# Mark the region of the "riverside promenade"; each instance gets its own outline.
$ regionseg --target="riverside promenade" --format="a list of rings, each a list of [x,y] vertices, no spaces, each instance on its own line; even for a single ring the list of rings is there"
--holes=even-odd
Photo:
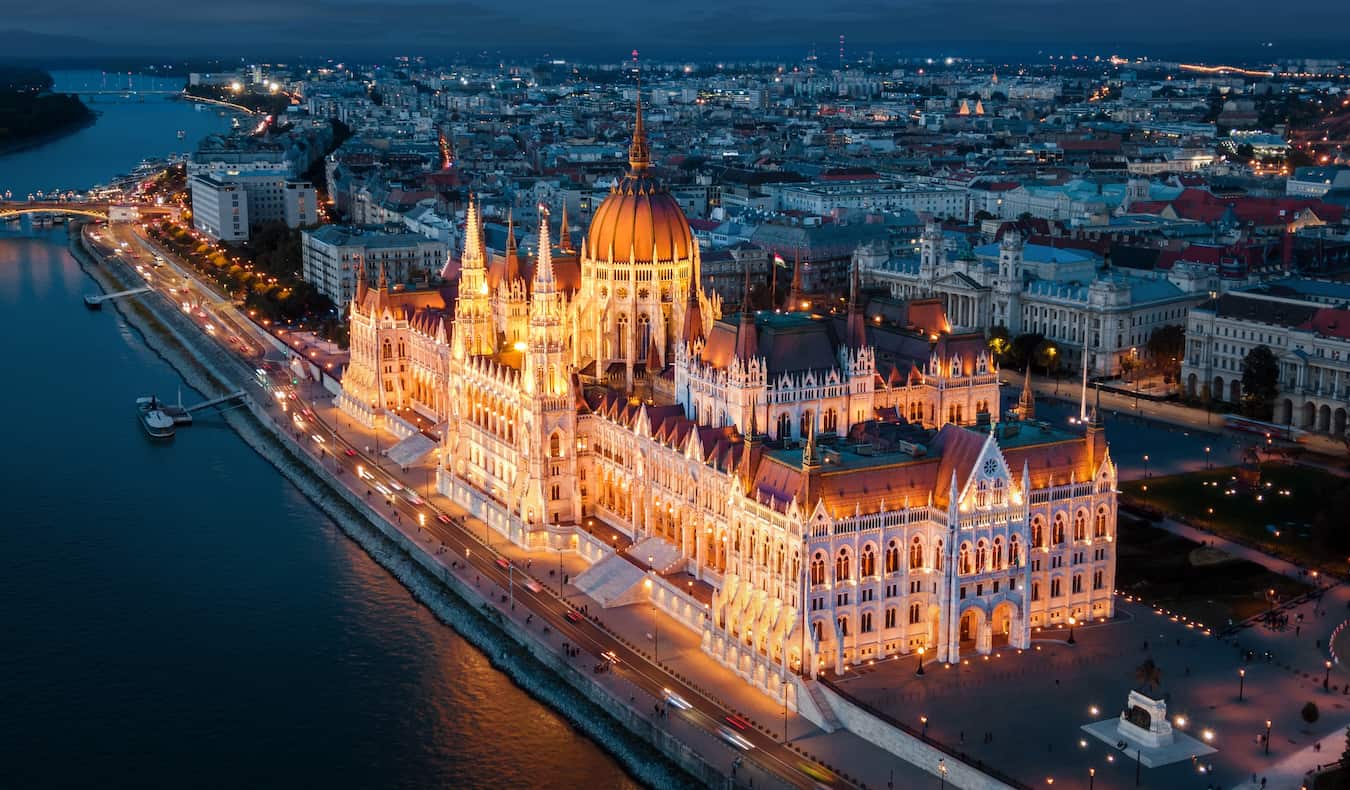
[[[696,635],[642,605],[601,612],[569,586],[556,593],[558,560],[569,577],[582,569],[584,561],[570,554],[528,555],[493,535],[445,499],[434,494],[417,506],[405,498],[372,496],[357,472],[357,466],[419,491],[427,490],[427,468],[394,469],[388,460],[364,453],[369,440],[332,410],[331,393],[312,382],[286,390],[284,403],[257,384],[256,367],[280,371],[288,360],[270,337],[227,304],[214,302],[212,317],[245,333],[251,347],[268,351],[247,356],[204,332],[182,329],[172,334],[195,355],[228,356],[225,387],[250,382],[254,414],[329,487],[353,503],[424,570],[478,608],[490,622],[589,697],[606,699],[600,706],[625,728],[659,747],[705,785],[772,786],[927,786],[938,766],[917,768],[844,729],[827,734],[803,718],[788,714],[701,653]],[[731,747],[717,734],[722,722],[734,712],[756,724],[743,735],[755,745],[746,752]],[[146,299],[160,319],[197,329],[201,324],[163,300]],[[294,429],[293,412],[310,408],[322,442]],[[680,712],[663,704],[664,688],[671,688],[694,705],[691,711]],[[367,544],[367,550],[387,568],[396,562]],[[591,616],[574,623],[566,612],[583,607]],[[602,652],[619,656],[618,664],[606,665]],[[966,785],[986,787],[1006,786],[992,781]],[[417,586],[390,568],[423,598]],[[128,283],[137,275],[121,266]],[[785,726],[790,745],[781,744]],[[108,269],[122,265],[105,259]],[[704,773],[689,766],[708,765]]]

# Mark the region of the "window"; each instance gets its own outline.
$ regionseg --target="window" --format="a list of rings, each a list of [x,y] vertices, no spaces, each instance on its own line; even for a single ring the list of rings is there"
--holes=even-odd
[[[888,543],[885,556],[885,573],[890,574],[898,572],[900,564],[900,554],[897,541],[893,540]]]
[[[934,569],[938,571],[942,571],[944,566],[944,543],[940,538],[936,543],[934,558]]]
[[[982,573],[988,570],[988,549],[985,540],[980,540],[977,544],[975,554],[975,573]]]
[[[884,628],[894,628],[896,625],[896,611],[895,607],[889,607],[885,610],[884,617]]]
[[[1097,570],[1094,572],[1093,585],[1093,590],[1100,590],[1104,588],[1104,575],[1102,570]]]
[[[996,537],[993,542],[993,556],[992,563],[990,567],[993,570],[999,570],[1003,568],[1003,543],[1001,537]]]
[[[910,558],[909,567],[912,569],[918,569],[923,567],[923,546],[921,538],[917,536],[913,538],[910,549]]]
[[[823,553],[817,552],[812,559],[810,567],[810,580],[812,585],[820,585],[825,583],[825,563]]]
[[[1106,536],[1107,532],[1106,521],[1107,523],[1107,511],[1104,506],[1097,511],[1094,522],[1094,538],[1102,538]]]
[[[909,606],[908,621],[910,625],[917,624],[921,621],[921,605],[917,603],[914,603]]]
[[[848,630],[848,616],[839,616],[838,621],[839,633],[841,637],[846,637],[849,635]]]
[[[1009,562],[1011,567],[1021,567],[1023,564],[1023,558],[1020,537],[1015,534],[1010,537],[1009,550]]]
[[[1072,592],[1076,594],[1082,592],[1082,574],[1075,574],[1072,578]]]
[[[1053,545],[1062,545],[1065,541],[1065,517],[1063,513],[1057,513],[1054,517],[1054,528]]]
[[[825,433],[837,433],[838,425],[838,415],[835,409],[831,408],[825,412],[823,420],[823,429]]]
[[[1086,540],[1086,524],[1087,516],[1086,512],[1081,510],[1074,516],[1074,541]]]
[[[958,573],[964,575],[972,574],[970,546],[966,543],[962,543],[959,548]]]
[[[1061,597],[1062,595],[1062,580],[1058,578],[1051,580],[1051,590],[1050,594],[1052,598]]]
[[[550,437],[549,446],[549,456],[552,458],[558,458],[562,457],[561,440],[559,433],[555,433]]]
[[[860,617],[860,633],[870,633],[873,631],[872,624],[872,612],[863,612]]]
[[[1039,516],[1032,519],[1032,545],[1036,548],[1045,548],[1043,522]]]
[[[851,576],[851,564],[848,549],[840,549],[836,559],[835,576],[835,582],[848,580]]]
[[[876,575],[876,560],[874,548],[869,544],[863,548],[860,561],[860,577],[864,578]]]
[[[1031,590],[1031,600],[1036,601],[1040,600],[1040,587],[1039,582],[1033,582]]]

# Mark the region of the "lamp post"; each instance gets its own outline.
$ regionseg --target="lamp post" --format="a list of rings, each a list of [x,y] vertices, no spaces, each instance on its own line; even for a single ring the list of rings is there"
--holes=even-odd
[[[915,675],[920,676],[924,675],[923,657],[926,649],[921,645],[917,650],[918,656],[918,666]],[[924,721],[926,725],[926,717],[923,717]]]
[[[1089,790],[1093,790],[1095,783],[1095,767],[1089,767]]]
[[[1144,454],[1143,457],[1145,476],[1146,480],[1150,476],[1148,466],[1150,458],[1148,454]]]
[[[1076,623],[1076,619],[1074,616],[1070,616],[1068,620],[1069,626],[1069,633],[1067,641],[1067,644],[1074,645],[1076,642],[1074,634],[1074,627]]]
[[[938,772],[940,779],[940,783],[939,788],[945,788],[945,779],[948,770],[945,764],[945,758],[940,758],[938,762]]]
[[[1206,469],[1212,469],[1212,465],[1210,459],[1211,447],[1207,446],[1204,449],[1206,461]]]
[[[925,715],[921,715],[920,719],[922,727],[922,737],[926,738],[926,734],[928,723],[928,717]]]
[[[1245,675],[1246,673],[1245,668],[1240,668],[1239,671],[1240,682],[1239,691],[1239,701],[1240,703],[1243,699],[1245,684]]]
[[[1329,673],[1333,663],[1329,660],[1325,660],[1325,668],[1326,670],[1324,678],[1324,690],[1329,690]]]
[[[1265,723],[1266,729],[1264,747],[1265,754],[1269,756],[1269,744],[1272,725],[1272,721],[1267,719]]]

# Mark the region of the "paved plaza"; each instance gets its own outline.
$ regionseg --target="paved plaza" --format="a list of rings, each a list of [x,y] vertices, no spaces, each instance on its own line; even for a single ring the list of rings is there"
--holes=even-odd
[[[1340,754],[1345,724],[1350,720],[1350,698],[1341,692],[1347,677],[1338,669],[1331,674],[1334,691],[1325,691],[1314,632],[1333,628],[1329,615],[1304,631],[1305,637],[1248,629],[1238,637],[1244,648],[1257,651],[1242,681],[1243,700],[1238,702],[1240,653],[1233,641],[1206,635],[1143,604],[1121,602],[1117,620],[1076,628],[1074,645],[1068,645],[1066,630],[1036,631],[1031,649],[1020,651],[1003,648],[988,658],[968,654],[959,668],[933,664],[918,678],[912,657],[884,662],[847,673],[836,681],[840,689],[917,728],[925,715],[929,734],[976,760],[991,763],[1033,786],[1053,779],[1056,787],[1088,787],[1089,769],[1096,769],[1094,788],[1136,787],[1134,755],[1100,742],[1080,730],[1084,724],[1117,718],[1135,681],[1135,668],[1149,656],[1162,668],[1163,680],[1158,695],[1169,695],[1168,714],[1180,730],[1202,740],[1210,730],[1215,754],[1158,768],[1140,767],[1141,787],[1237,787],[1254,773],[1259,776],[1295,752],[1322,738],[1331,754]],[[1310,729],[1299,716],[1306,701],[1316,702],[1323,715]],[[1273,723],[1269,756],[1258,741],[1268,718]],[[1275,654],[1272,662],[1263,658],[1267,648]]]

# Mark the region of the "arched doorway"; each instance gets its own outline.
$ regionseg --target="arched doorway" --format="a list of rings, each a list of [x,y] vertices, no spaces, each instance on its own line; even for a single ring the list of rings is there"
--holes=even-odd
[[[1213,381],[1212,392],[1213,397],[1217,400],[1222,400],[1225,394],[1224,379],[1220,376],[1216,376]]]
[[[1331,408],[1327,405],[1322,405],[1318,411],[1317,430],[1324,433],[1329,432],[1331,420]]]
[[[1287,398],[1281,400],[1279,406],[1276,411],[1275,420],[1278,424],[1285,425],[1292,424],[1294,408],[1292,401]]]
[[[1347,413],[1345,408],[1338,408],[1334,413],[1332,423],[1332,435],[1339,438],[1345,435],[1347,423]]]
[[[981,611],[977,608],[971,608],[962,613],[959,624],[959,640],[963,648],[968,645],[973,648],[979,633],[979,628],[983,620]]]
[[[1196,374],[1192,373],[1188,375],[1187,382],[1187,393],[1189,397],[1194,398],[1197,394],[1197,378]]]
[[[1306,402],[1302,410],[1303,412],[1302,416],[1301,427],[1311,430],[1313,429],[1316,417],[1316,407],[1312,402]]]
[[[1016,607],[1011,601],[1003,601],[994,608],[991,617],[993,645],[996,647],[1005,646],[1009,643],[1014,622],[1016,618]]]
[[[1229,401],[1232,403],[1239,403],[1241,399],[1240,382],[1237,378],[1230,382],[1230,394]]]

